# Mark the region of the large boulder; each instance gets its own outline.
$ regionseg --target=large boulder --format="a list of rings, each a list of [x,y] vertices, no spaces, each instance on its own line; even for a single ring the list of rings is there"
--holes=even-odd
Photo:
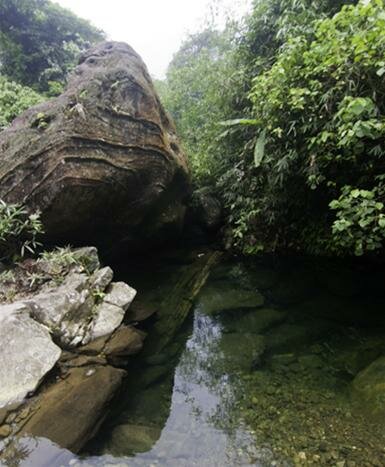
[[[65,92],[58,97],[31,108],[17,118],[9,128],[0,133],[0,198],[10,202],[24,202],[31,210],[41,210],[47,237],[56,242],[87,243],[91,241],[104,248],[108,238],[115,247],[120,242],[132,247],[161,240],[176,232],[182,223],[190,188],[189,174],[185,157],[180,147],[173,124],[161,105],[145,65],[132,48],[124,43],[106,42],[93,47],[81,56],[79,63],[70,77]]]
[[[195,223],[205,230],[208,231],[214,231],[219,228],[223,219],[222,205],[218,198],[210,187],[204,187],[193,192],[190,203],[190,211],[191,221]]]

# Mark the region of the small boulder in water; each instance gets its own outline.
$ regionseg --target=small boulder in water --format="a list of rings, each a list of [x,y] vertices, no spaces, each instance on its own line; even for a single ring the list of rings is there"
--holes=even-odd
[[[352,386],[353,396],[356,401],[363,405],[375,416],[385,417],[385,356],[382,356],[369,365],[368,367],[359,373],[353,381]]]
[[[233,287],[227,282],[220,283],[216,281],[215,283],[204,288],[198,300],[199,305],[203,311],[210,314],[225,311],[240,309],[246,309],[262,307],[264,304],[264,297],[257,291],[247,290],[237,287]]]

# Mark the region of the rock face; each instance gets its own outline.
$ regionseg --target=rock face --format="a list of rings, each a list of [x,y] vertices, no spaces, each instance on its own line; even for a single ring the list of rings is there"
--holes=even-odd
[[[30,109],[17,118],[9,128],[0,133],[0,198],[10,202],[24,202],[30,209],[40,209],[48,238],[56,242],[86,243],[91,242],[104,247],[107,239],[122,242],[132,246],[142,245],[166,237],[181,225],[190,188],[188,170],[185,157],[180,148],[173,125],[160,103],[144,63],[131,47],[123,43],[107,42],[100,44],[86,52],[80,59],[78,66],[70,77],[66,91],[60,96]]]

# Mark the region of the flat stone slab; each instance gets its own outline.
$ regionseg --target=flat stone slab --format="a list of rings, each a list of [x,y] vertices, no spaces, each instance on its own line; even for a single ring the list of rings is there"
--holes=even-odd
[[[43,378],[53,367],[60,357],[61,349],[53,343],[47,329],[29,317],[30,307],[20,303],[14,304],[0,306],[0,407],[4,407],[21,401],[31,392],[35,391]]]
[[[41,395],[40,407],[27,422],[20,434],[48,438],[55,443],[74,452],[78,452],[94,434],[104,417],[110,401],[120,386],[122,380],[125,375],[125,371],[108,366],[95,366],[97,367],[72,368],[65,379],[52,386]]]
[[[134,299],[137,293],[137,291],[125,283],[123,282],[115,282],[110,285],[104,298],[104,302],[120,307],[125,311],[126,311]]]

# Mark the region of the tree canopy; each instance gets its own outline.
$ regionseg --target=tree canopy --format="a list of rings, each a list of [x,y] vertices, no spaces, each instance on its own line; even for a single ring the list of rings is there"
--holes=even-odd
[[[385,237],[384,135],[385,131],[384,85],[385,73],[385,10],[383,0],[340,1],[280,0],[255,0],[251,13],[241,23],[219,30],[209,27],[201,33],[190,37],[182,46],[171,64],[161,92],[165,105],[175,118],[191,162],[197,184],[214,183],[226,206],[228,235],[233,246],[244,253],[254,253],[279,249],[292,249],[318,254],[362,254],[383,250]]]
[[[0,0],[0,72],[11,80],[24,85],[32,87],[37,91],[57,94],[65,81],[66,75],[74,65],[76,58],[80,51],[88,47],[93,43],[100,41],[104,38],[103,32],[97,29],[85,20],[79,18],[71,12],[48,0]]]

